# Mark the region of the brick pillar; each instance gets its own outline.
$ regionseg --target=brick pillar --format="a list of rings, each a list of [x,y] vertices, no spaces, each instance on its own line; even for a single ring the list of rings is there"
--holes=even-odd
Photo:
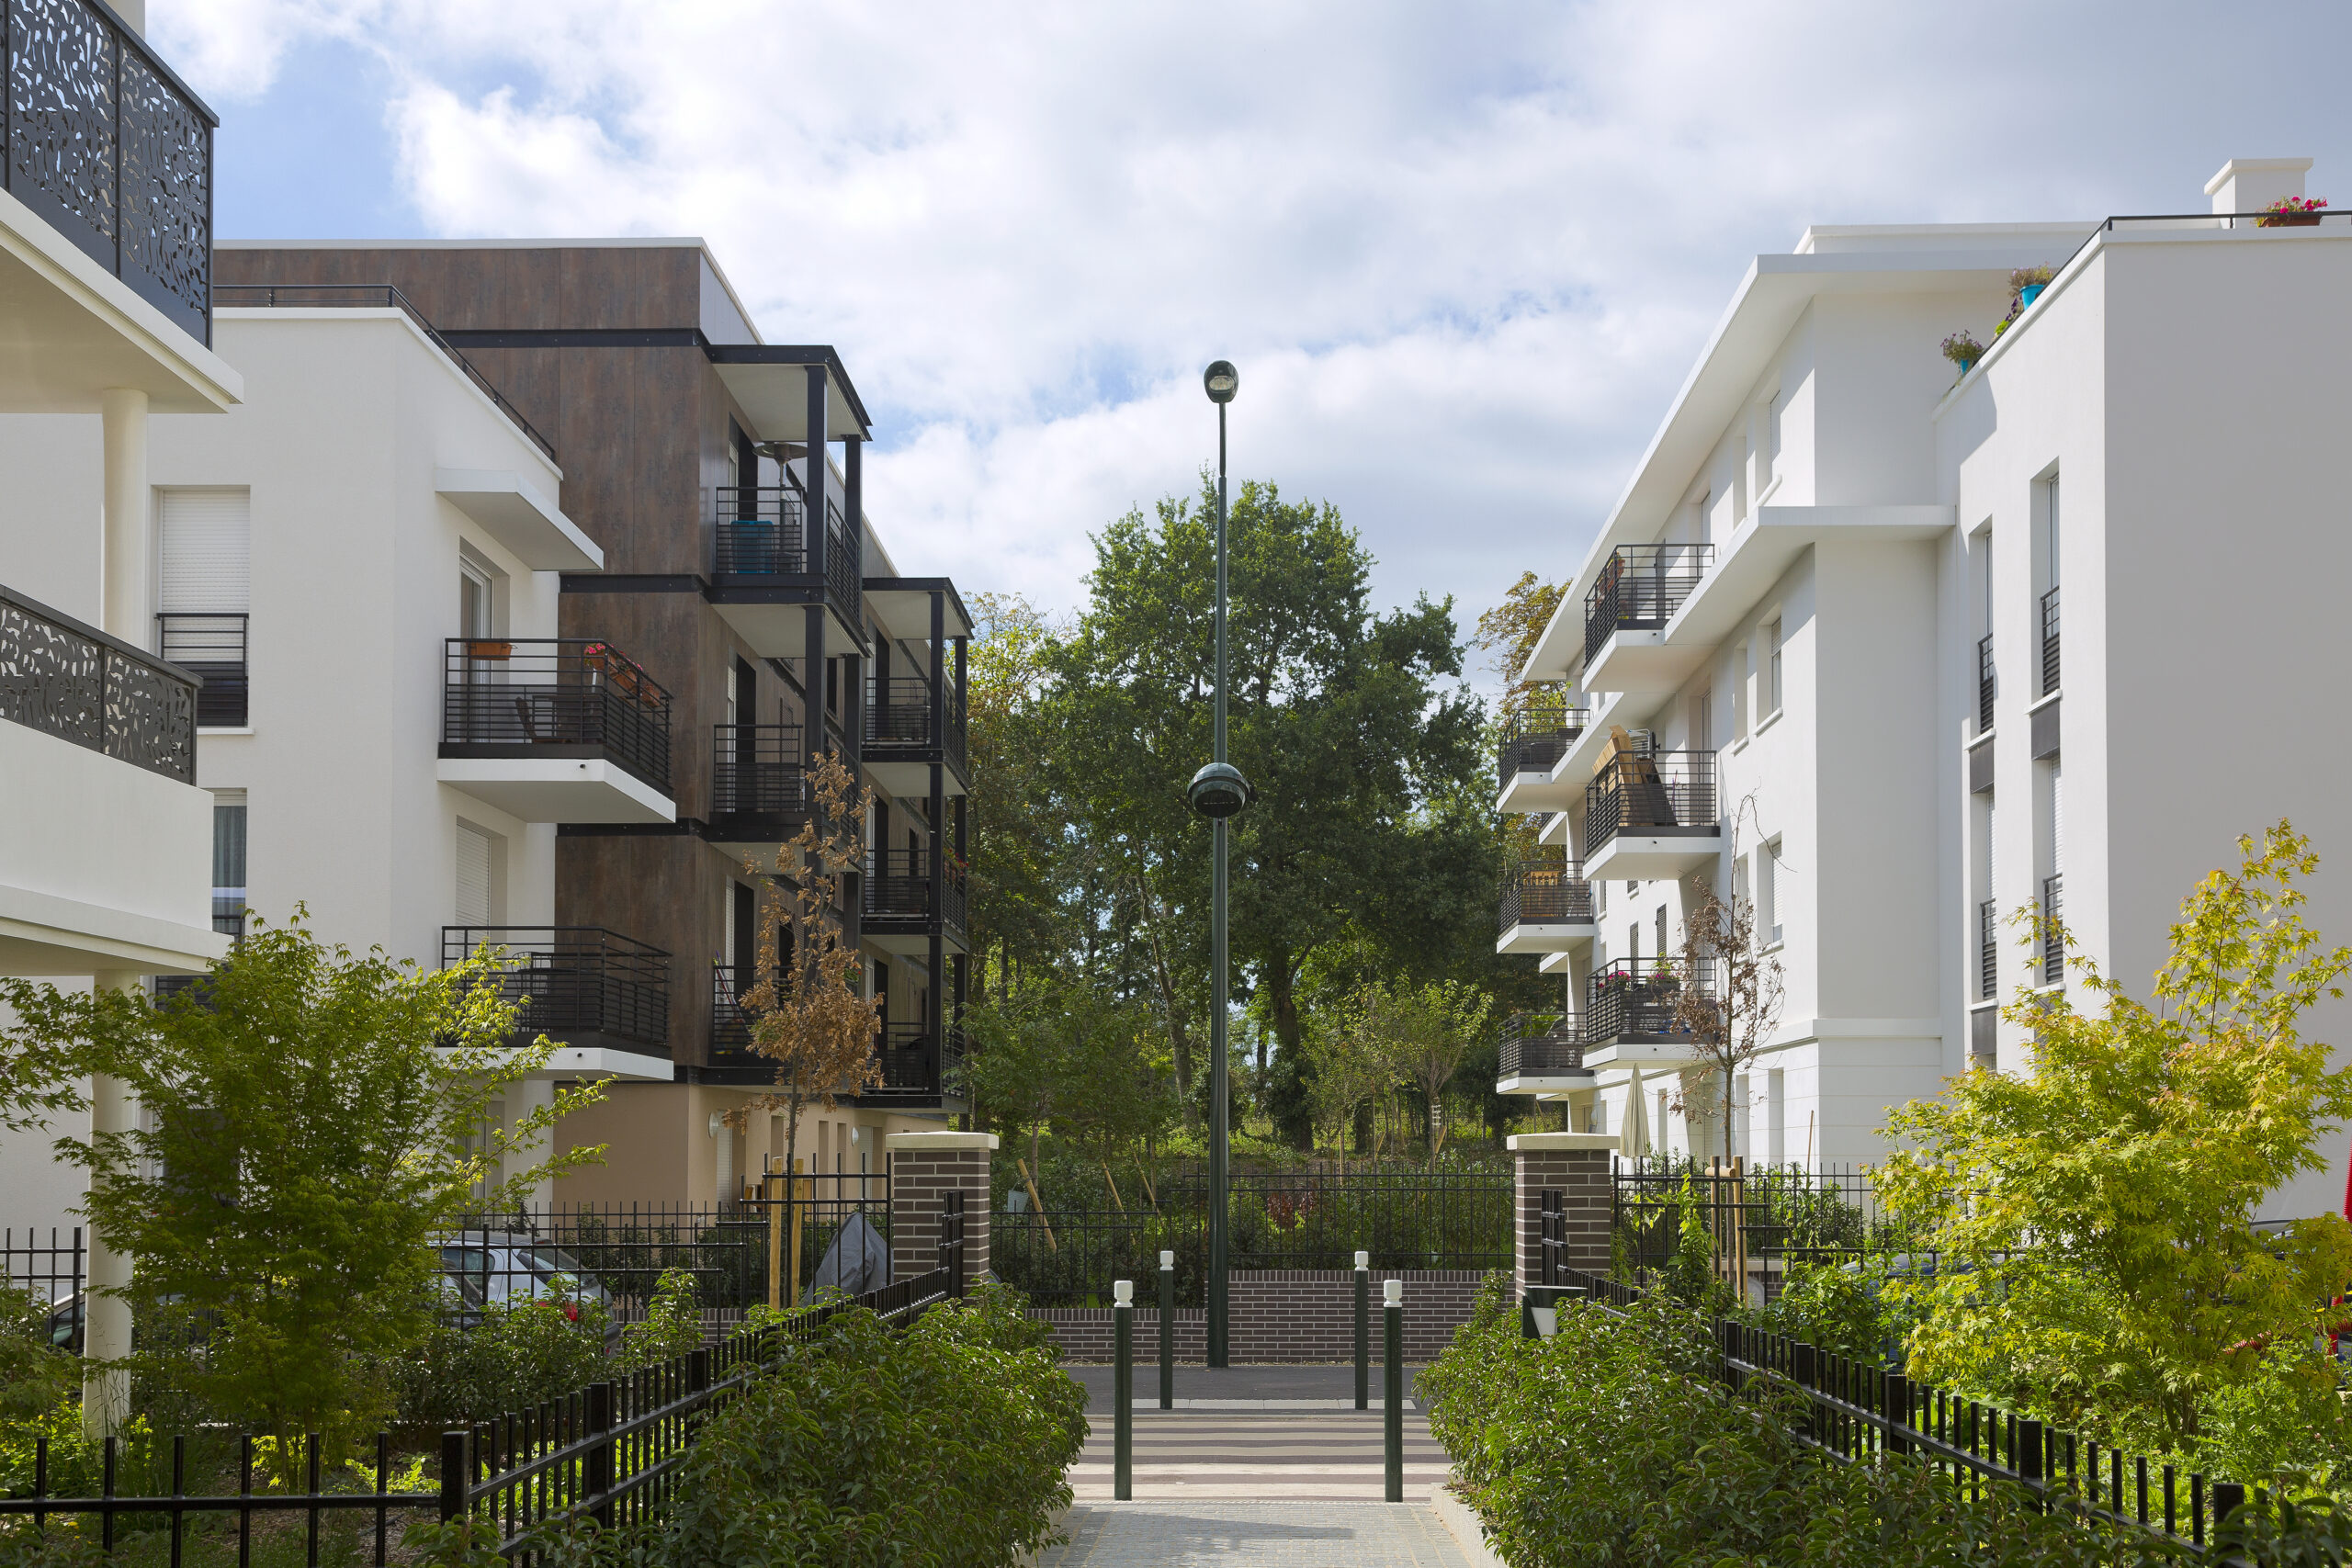
[[[911,1278],[939,1267],[938,1240],[944,1192],[960,1188],[965,1193],[965,1251],[967,1281],[978,1281],[990,1270],[989,1222],[989,1161],[1000,1142],[997,1134],[981,1133],[927,1132],[890,1134],[884,1136],[890,1182],[892,1280]]]
[[[1605,1273],[1609,1267],[1612,1155],[1619,1145],[1618,1134],[1545,1133],[1512,1135],[1509,1140],[1515,1168],[1516,1285],[1521,1293],[1541,1278],[1542,1193],[1548,1189],[1561,1191],[1566,1218],[1566,1266],[1595,1273]]]

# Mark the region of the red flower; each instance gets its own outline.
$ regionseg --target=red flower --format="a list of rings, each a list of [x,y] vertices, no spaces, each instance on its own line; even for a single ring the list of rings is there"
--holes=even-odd
[[[562,1309],[567,1320],[575,1323],[579,1321],[580,1315],[580,1310],[576,1303],[565,1303]]]

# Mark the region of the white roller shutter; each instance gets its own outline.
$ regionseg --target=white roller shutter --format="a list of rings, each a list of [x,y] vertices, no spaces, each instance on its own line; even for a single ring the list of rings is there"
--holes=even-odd
[[[489,834],[460,821],[457,832],[456,920],[460,926],[488,926],[492,921],[492,849]]]
[[[158,492],[158,527],[160,548],[160,610],[167,614],[244,613],[250,609],[250,492],[246,488],[166,489]]]

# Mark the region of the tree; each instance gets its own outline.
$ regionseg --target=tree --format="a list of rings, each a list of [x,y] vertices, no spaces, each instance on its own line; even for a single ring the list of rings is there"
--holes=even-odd
[[[1129,1158],[1142,1143],[1165,1132],[1177,1107],[1148,1048],[1149,1016],[1133,1003],[1119,1001],[1095,985],[1080,982],[1057,988],[1053,1014],[1057,1046],[1054,1054],[1059,1083],[1053,1096],[1053,1116],[1096,1161],[1114,1209],[1125,1210],[1113,1171],[1113,1160]]]
[[[1783,971],[1778,958],[1759,949],[1753,902],[1738,892],[1727,903],[1709,891],[1687,918],[1673,1014],[1676,1030],[1687,1035],[1702,1066],[1702,1094],[1685,1093],[1679,1111],[1693,1118],[1703,1109],[1721,1111],[1722,1156],[1727,1165],[1733,1155],[1736,1074],[1758,1054],[1778,1023],[1784,995]]]
[[[1382,993],[1369,986],[1348,1004],[1317,1009],[1314,1014],[1304,1049],[1314,1068],[1308,1079],[1308,1103],[1316,1124],[1329,1131],[1336,1156],[1344,1171],[1348,1140],[1364,1107],[1377,1096],[1394,1088],[1397,1078],[1391,1063],[1382,1055],[1374,1038],[1374,1018]]]
[[[1421,1089],[1428,1115],[1427,1157],[1432,1170],[1450,1130],[1444,1110],[1444,1091],[1458,1070],[1470,1043],[1487,1030],[1493,999],[1476,987],[1449,980],[1415,987],[1399,982],[1381,988],[1368,1012],[1366,1030],[1377,1055],[1389,1065],[1392,1074]]]
[[[1950,1081],[1943,1098],[1903,1107],[1889,1126],[1913,1142],[1877,1170],[1883,1201],[1946,1260],[1937,1276],[1899,1287],[1926,1314],[1909,1340],[1913,1374],[1993,1393],[2052,1419],[2099,1421],[2122,1440],[2180,1444],[2199,1434],[2210,1398],[2260,1375],[2266,1351],[2298,1351],[2335,1315],[2324,1306],[2352,1282],[2352,1225],[2335,1213],[2296,1220],[2284,1235],[2255,1228],[2265,1198],[2296,1175],[2326,1168],[2315,1139],[2352,1116],[2352,1067],[2334,1067],[2328,1045],[2301,1038],[2298,1020],[2321,997],[2341,998],[2352,948],[2324,949],[2299,912],[2306,897],[2294,883],[2318,866],[2308,841],[2283,820],[2260,843],[2242,838],[2240,869],[2209,874],[2185,900],[2150,1001],[2142,1003],[2077,954],[2067,991],[2022,989],[2002,1016],[2035,1033],[2030,1075],[1973,1069]],[[2024,909],[2017,917],[2039,940],[2064,932]],[[2304,1355],[2304,1374],[2333,1388],[2333,1370]]]
[[[1056,1003],[1049,981],[1034,981],[998,992],[967,1009],[967,1024],[975,1046],[967,1072],[976,1099],[1016,1145],[1025,1131],[1029,1141],[1028,1157],[1016,1161],[1034,1208],[1041,1212],[1044,1204],[1036,1184],[1040,1141],[1054,1114],[1063,1079],[1058,1034],[1052,1021]]]
[[[1471,644],[1488,655],[1490,666],[1503,676],[1506,690],[1497,716],[1505,723],[1522,715],[1541,684],[1521,680],[1520,675],[1566,594],[1566,584],[1544,583],[1532,571],[1527,571],[1507,591],[1501,603],[1481,615]]]
[[[972,600],[975,634],[967,665],[967,741],[972,786],[969,797],[971,939],[983,994],[990,961],[996,964],[998,988],[1010,987],[1017,969],[1052,967],[1063,938],[1062,884],[1066,840],[1054,804],[1050,668],[1057,631],[1047,617],[1021,596],[978,593]]]
[[[1447,947],[1464,916],[1491,896],[1493,860],[1487,821],[1458,804],[1479,768],[1479,705],[1466,690],[1440,687],[1463,672],[1450,601],[1379,615],[1369,608],[1370,557],[1333,507],[1285,502],[1272,484],[1243,483],[1230,513],[1230,753],[1260,791],[1257,804],[1236,821],[1232,920],[1234,956],[1263,995],[1277,1049],[1273,1111],[1286,1136],[1311,1137],[1296,983],[1307,955],[1359,920],[1390,951]],[[1198,502],[1163,499],[1151,517],[1133,512],[1097,536],[1090,606],[1055,660],[1071,807],[1093,852],[1132,895],[1136,927],[1163,962],[1152,969],[1189,1099],[1191,1043],[1182,1023],[1199,1003],[1176,979],[1204,967],[1209,830],[1185,811],[1181,784],[1210,752],[1214,490],[1206,480]]]
[[[760,903],[757,951],[758,979],[740,1001],[748,1021],[749,1049],[775,1064],[774,1089],[727,1114],[736,1131],[746,1129],[752,1115],[784,1111],[786,1118],[786,1169],[794,1168],[800,1114],[812,1100],[831,1111],[837,1097],[880,1082],[876,1048],[882,998],[861,996],[859,950],[844,942],[837,909],[843,903],[842,879],[863,858],[865,805],[854,777],[836,756],[825,751],[808,773],[815,809],[797,838],[778,850],[773,872],[778,884]]]
[[[431,1331],[439,1305],[435,1240],[476,1208],[515,1208],[554,1175],[601,1157],[601,1145],[524,1165],[559,1117],[601,1098],[602,1083],[559,1089],[550,1104],[503,1127],[492,1110],[509,1088],[547,1066],[557,1043],[511,1044],[523,1006],[502,983],[503,961],[487,949],[449,968],[429,971],[321,943],[298,913],[283,927],[253,919],[243,941],[198,985],[160,1006],[121,991],[66,992],[20,980],[0,980],[0,995],[17,1018],[6,1037],[14,1058],[61,1060],[124,1079],[147,1113],[141,1128],[58,1140],[59,1153],[91,1173],[85,1213],[136,1262],[130,1293],[147,1327],[124,1365],[149,1391],[188,1402],[200,1416],[285,1439],[317,1431],[342,1447],[390,1415],[392,1365]]]

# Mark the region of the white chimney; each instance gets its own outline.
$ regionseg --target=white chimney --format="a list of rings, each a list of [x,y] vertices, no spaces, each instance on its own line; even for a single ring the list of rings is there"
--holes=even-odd
[[[2312,166],[2313,159],[2308,158],[2231,159],[2204,186],[2212,202],[2211,211],[2217,214],[2260,212],[2284,197],[2304,198],[2306,172]]]

